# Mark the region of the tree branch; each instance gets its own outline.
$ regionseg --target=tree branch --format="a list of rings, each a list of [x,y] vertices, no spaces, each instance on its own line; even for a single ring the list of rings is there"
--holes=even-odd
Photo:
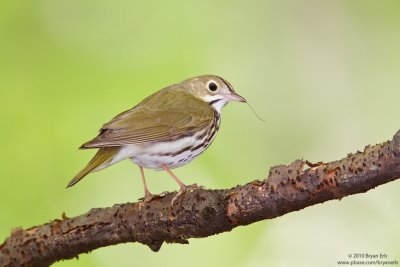
[[[365,192],[379,185],[398,179],[400,175],[400,131],[398,131],[392,141],[364,148],[364,152],[358,152],[340,160],[327,163],[312,164],[307,161],[297,160],[288,166],[282,165],[270,168],[268,179],[253,181],[245,185],[223,190],[212,190],[200,189],[183,194],[171,208],[171,201],[175,193],[169,193],[144,205],[137,203],[118,204],[108,208],[93,209],[83,215],[68,219],[63,213],[62,219],[24,230],[21,228],[14,230],[0,247],[0,266],[47,266],[59,260],[72,258],[100,247],[129,242],[137,242],[147,245],[154,251],[158,251],[163,243],[188,243],[187,239],[204,237],[228,231],[240,225],[246,225],[261,220],[273,218],[316,204],[354,194]]]

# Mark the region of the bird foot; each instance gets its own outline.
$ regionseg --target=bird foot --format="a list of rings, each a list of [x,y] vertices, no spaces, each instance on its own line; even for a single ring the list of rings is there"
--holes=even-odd
[[[149,191],[145,190],[145,194],[144,197],[137,199],[140,201],[145,202],[149,202],[154,198],[155,198],[156,195],[151,194]]]
[[[187,191],[191,192],[195,190],[202,189],[204,189],[204,187],[196,184],[191,184],[193,185],[182,186],[181,188],[173,198],[171,201],[171,207],[173,207],[175,202],[181,195],[186,193]]]
[[[143,208],[145,205],[152,201],[165,197],[168,192],[163,192],[159,194],[150,194],[152,193],[145,194],[145,196],[141,198],[137,199],[142,202],[139,203],[139,209]]]

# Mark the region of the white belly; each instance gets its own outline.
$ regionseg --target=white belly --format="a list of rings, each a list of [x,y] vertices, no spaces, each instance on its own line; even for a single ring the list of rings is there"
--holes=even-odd
[[[149,169],[160,170],[162,169],[161,165],[164,164],[170,169],[182,166],[190,162],[202,153],[211,143],[215,139],[216,132],[211,136],[207,134],[202,138],[199,139],[200,133],[193,136],[185,137],[176,141],[131,145],[127,145],[121,148],[120,152],[114,157],[110,165],[122,160],[129,158],[136,164]]]
[[[150,145],[146,147],[139,148],[133,157],[131,157],[133,162],[146,168],[158,170],[162,169],[161,166],[163,164],[170,168],[174,168],[182,166],[188,163],[202,153],[206,149],[202,147],[195,150],[191,150],[200,144],[200,142],[195,140],[193,137],[186,137],[185,139],[178,141],[174,141],[155,144]],[[177,151],[181,151],[181,153],[177,153]],[[161,153],[158,151],[163,151]]]

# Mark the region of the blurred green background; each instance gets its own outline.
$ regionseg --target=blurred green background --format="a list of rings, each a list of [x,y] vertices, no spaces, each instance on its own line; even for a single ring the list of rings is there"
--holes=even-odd
[[[127,161],[89,176],[74,188],[65,191],[66,184],[91,158],[94,152],[76,150],[81,144],[95,136],[100,126],[119,112],[129,109],[146,96],[161,88],[189,77],[207,73],[221,75],[233,84],[237,92],[246,97],[266,123],[259,121],[247,106],[234,103],[225,108],[221,130],[213,145],[196,161],[175,171],[187,184],[195,182],[210,188],[224,188],[266,177],[270,166],[287,163],[302,157],[313,162],[335,160],[371,144],[390,139],[399,128],[400,70],[400,2],[363,0],[312,1],[88,1],[38,0],[34,1],[0,1],[0,116],[1,120],[0,239],[6,238],[14,227],[21,226],[25,228],[59,218],[64,211],[69,216],[76,216],[93,208],[134,201],[143,195],[138,168]],[[158,254],[139,244],[125,244],[99,249],[75,259],[58,263],[54,266],[182,266],[337,266],[336,260],[346,260],[349,253],[386,253],[389,259],[400,260],[399,239],[400,214],[398,210],[400,182],[396,181],[364,194],[322,204],[272,220],[260,222],[209,238],[190,240],[190,245],[164,245]],[[163,172],[146,171],[151,192],[177,189],[176,184]]]

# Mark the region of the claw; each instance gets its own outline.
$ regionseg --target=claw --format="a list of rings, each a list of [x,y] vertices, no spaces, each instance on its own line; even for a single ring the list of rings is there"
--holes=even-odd
[[[173,207],[175,202],[181,195],[186,193],[187,191],[191,192],[195,190],[201,189],[205,189],[204,188],[203,186],[199,186],[196,184],[191,184],[193,185],[182,186],[181,188],[173,198],[172,197],[171,203],[171,207]]]
[[[148,203],[156,197],[151,194],[152,193],[146,192],[145,196],[141,198],[137,199],[142,202],[139,203],[139,210],[141,209]]]
[[[173,207],[175,202],[182,194],[186,192],[186,190],[181,190],[183,189],[179,190],[177,194],[172,198],[171,203],[171,207]]]
[[[139,199],[140,201],[145,202],[149,202],[155,198],[156,198],[157,195],[154,195],[150,193],[149,194],[145,194],[145,195],[144,197]]]

